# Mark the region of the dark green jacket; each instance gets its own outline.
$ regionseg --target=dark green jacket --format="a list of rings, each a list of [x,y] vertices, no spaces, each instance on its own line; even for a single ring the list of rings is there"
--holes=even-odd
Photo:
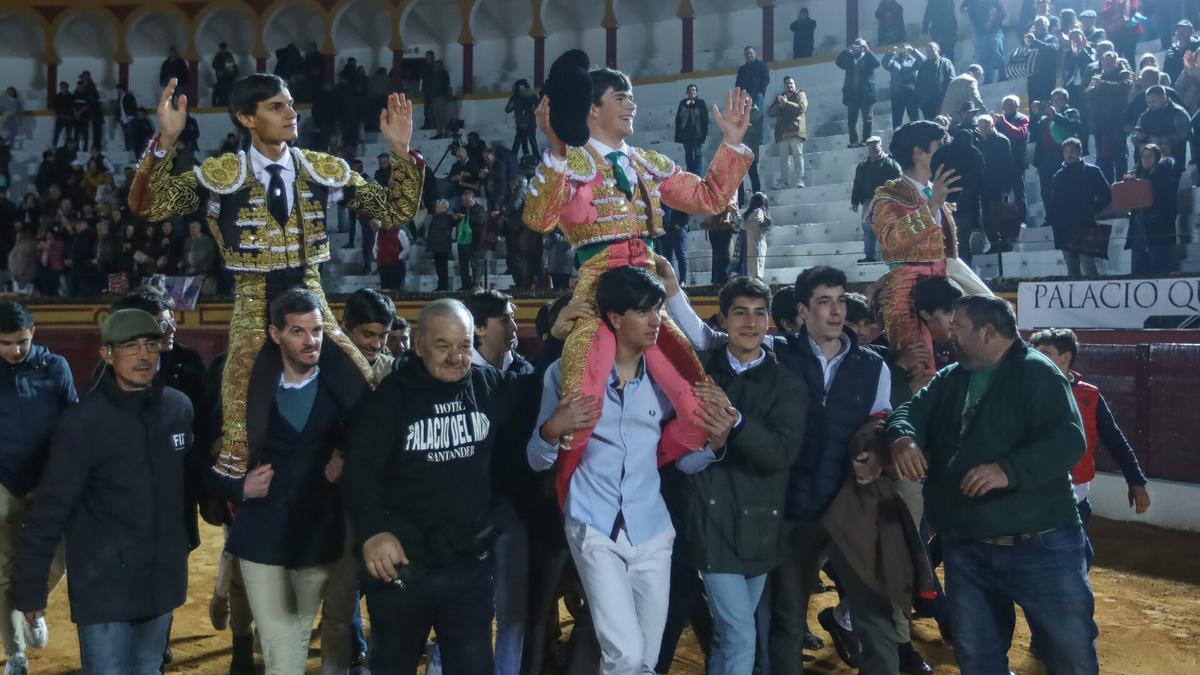
[[[1068,472],[1083,455],[1086,443],[1082,423],[1067,378],[1046,358],[1018,338],[1002,359],[991,383],[962,434],[962,410],[971,374],[955,363],[941,370],[926,387],[894,412],[886,430],[890,442],[905,436],[913,438],[930,459],[924,488],[925,512],[933,529],[950,538],[981,538],[1030,533],[1080,524]],[[997,463],[1007,475],[1010,487],[991,491],[979,498],[964,497],[959,486],[968,470],[987,463]]]
[[[732,573],[755,576],[768,572],[778,563],[780,531],[790,466],[802,450],[809,393],[805,382],[778,362],[770,349],[762,363],[739,375],[733,374],[725,347],[699,355],[707,373],[725,390],[733,405],[742,415],[742,424],[733,432],[723,458],[696,474],[686,477],[677,501],[680,548],[689,564],[701,572]]]

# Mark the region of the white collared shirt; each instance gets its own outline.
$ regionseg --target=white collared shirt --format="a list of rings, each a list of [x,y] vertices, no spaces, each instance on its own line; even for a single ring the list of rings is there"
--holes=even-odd
[[[265,195],[269,187],[271,175],[266,166],[274,164],[282,167],[280,175],[285,187],[284,194],[289,215],[293,209],[294,195],[293,187],[297,176],[292,155],[289,147],[285,142],[281,157],[275,161],[268,159],[252,145],[249,150],[250,165],[251,173],[261,184]]]
[[[923,184],[906,174],[902,174],[906,181],[907,181],[913,186],[924,201],[928,202],[928,198],[925,197],[924,190],[928,188],[932,189],[932,182]],[[930,209],[934,220],[939,226],[942,222],[942,211],[940,208],[936,210]]]
[[[304,380],[298,383],[287,383],[283,374],[281,374],[279,384],[279,389],[302,389],[318,377],[319,373],[319,366],[316,366]]]
[[[735,375],[739,375],[761,364],[766,359],[766,352],[760,346],[759,354],[755,359],[748,363],[743,363],[736,358],[728,348],[726,351],[729,363],[732,370]]]
[[[503,372],[507,372],[515,359],[511,350],[507,350],[503,353],[501,365],[498,367],[487,361],[479,351],[473,348],[472,353],[472,365],[478,365],[493,368],[497,368]]]

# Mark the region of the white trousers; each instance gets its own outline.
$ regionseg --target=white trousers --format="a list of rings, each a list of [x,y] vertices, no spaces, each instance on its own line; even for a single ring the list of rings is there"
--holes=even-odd
[[[606,534],[568,517],[565,526],[566,538],[586,595],[602,654],[600,672],[604,675],[653,675],[658,658],[667,617],[672,547],[675,535],[671,527],[641,545],[633,545],[622,528],[615,542]]]

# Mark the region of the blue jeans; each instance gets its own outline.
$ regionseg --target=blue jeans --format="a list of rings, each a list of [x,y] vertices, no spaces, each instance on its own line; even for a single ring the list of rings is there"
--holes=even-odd
[[[750,675],[755,665],[756,642],[755,615],[766,581],[766,574],[748,578],[738,574],[703,574],[703,580],[714,623],[713,647],[710,656],[707,671],[709,675]]]
[[[1054,530],[1012,546],[996,545],[973,540],[945,540],[943,544],[949,609],[955,624],[954,650],[962,675],[1004,675],[1008,673],[1008,653],[1015,623],[1014,603],[1022,607],[1038,648],[1038,656],[1054,675],[1095,674],[1099,671],[1095,642],[1098,630],[1093,618],[1094,600],[1087,576],[1084,533],[1078,525]]]
[[[82,672],[86,675],[157,675],[161,673],[163,654],[167,644],[172,615],[168,613],[154,618],[138,621],[127,621],[97,624],[77,624]]]
[[[877,239],[869,220],[865,217],[871,201],[867,201],[860,205],[860,214],[863,218],[861,226],[864,238],[864,254],[865,258],[873,260],[879,259]]]
[[[976,32],[976,62],[984,69],[984,84],[994,82],[993,73],[999,71],[1001,80],[1005,79],[1003,69],[1007,62],[1005,51],[1004,32],[999,30],[988,36],[977,27]],[[942,111],[947,114],[953,114],[959,111]]]
[[[688,265],[686,253],[687,228],[667,229],[660,239],[662,247],[660,254],[674,264],[678,278],[681,284],[687,282]]]
[[[518,675],[521,665],[527,619],[529,575],[529,536],[527,524],[515,519],[494,543],[495,561],[495,610],[496,616],[495,675]]]

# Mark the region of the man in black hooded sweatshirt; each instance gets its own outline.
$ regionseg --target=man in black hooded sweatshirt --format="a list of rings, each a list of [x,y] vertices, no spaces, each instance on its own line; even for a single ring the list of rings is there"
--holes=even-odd
[[[437,632],[446,675],[492,672],[491,630],[493,590],[491,548],[498,534],[490,472],[497,441],[512,424],[532,430],[541,372],[521,375],[472,364],[474,324],[470,311],[458,300],[443,299],[424,306],[414,332],[415,357],[406,360],[368,396],[350,425],[346,446],[343,498],[365,566],[362,582],[375,637],[369,658],[371,671],[414,673],[431,626]],[[586,309],[574,306],[562,312],[551,333],[562,340]],[[558,349],[548,349],[538,363],[550,363]]]

